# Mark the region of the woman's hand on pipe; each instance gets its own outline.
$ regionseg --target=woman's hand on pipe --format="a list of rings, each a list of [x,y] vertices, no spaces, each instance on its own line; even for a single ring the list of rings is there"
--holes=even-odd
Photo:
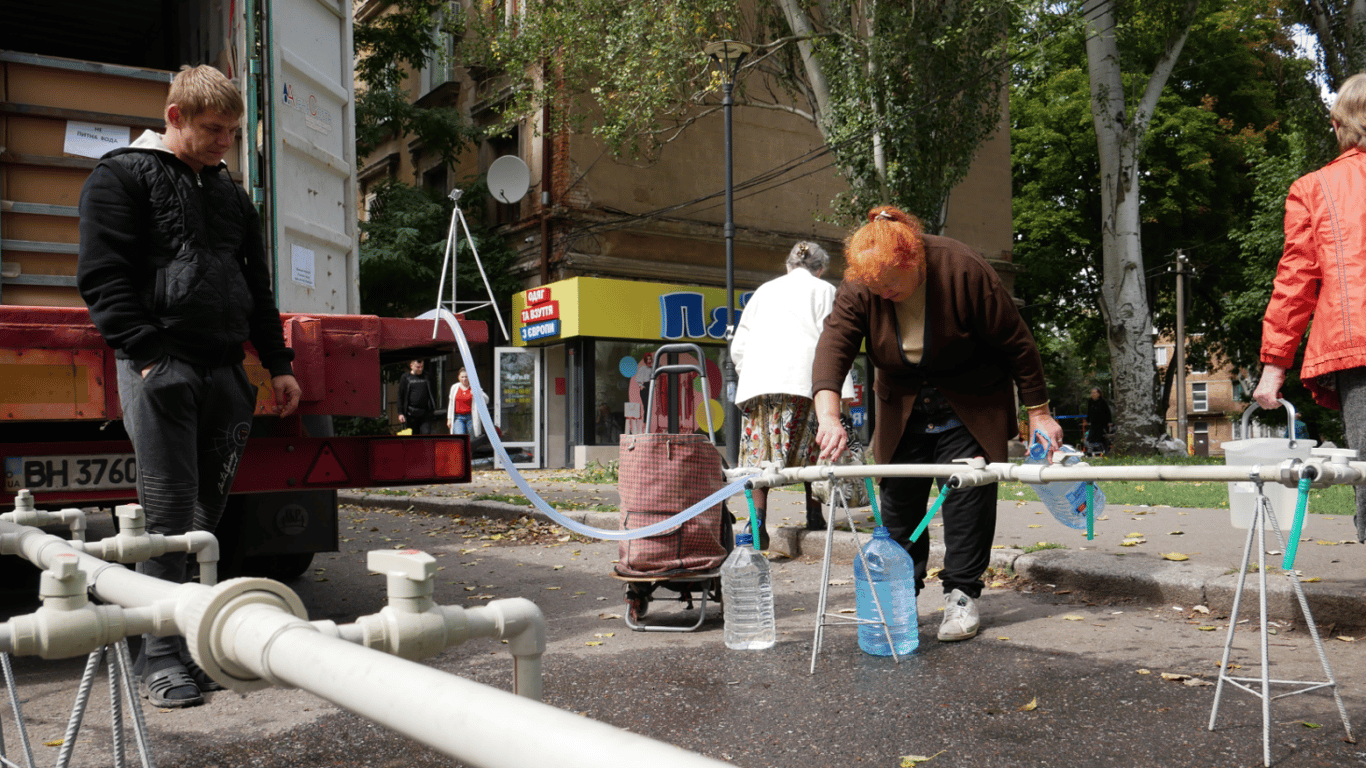
[[[821,390],[815,394],[815,408],[819,426],[817,437],[817,442],[820,447],[820,460],[835,461],[844,451],[848,444],[847,435],[839,419],[840,409],[840,401],[839,394],[832,390]]]

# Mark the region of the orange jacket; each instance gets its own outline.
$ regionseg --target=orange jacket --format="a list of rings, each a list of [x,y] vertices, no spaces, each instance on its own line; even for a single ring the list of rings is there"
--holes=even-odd
[[[1286,202],[1284,251],[1277,270],[1272,296],[1264,318],[1261,361],[1290,369],[1302,335],[1312,320],[1300,377],[1319,404],[1332,408],[1340,408],[1333,372],[1366,366],[1366,152],[1352,147],[1324,167],[1297,180],[1291,187]]]

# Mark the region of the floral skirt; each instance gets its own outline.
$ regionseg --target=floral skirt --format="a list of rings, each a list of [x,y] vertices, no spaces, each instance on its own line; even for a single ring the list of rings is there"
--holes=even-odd
[[[781,468],[816,465],[820,450],[817,440],[818,423],[812,399],[788,394],[767,394],[751,398],[740,404],[742,415],[739,461],[742,466],[758,466],[763,462],[773,462]]]

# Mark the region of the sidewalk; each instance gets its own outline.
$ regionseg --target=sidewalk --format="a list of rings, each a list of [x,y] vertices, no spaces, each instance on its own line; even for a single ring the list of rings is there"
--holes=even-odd
[[[992,566],[1013,571],[1026,579],[1067,589],[1190,607],[1202,604],[1218,614],[1231,611],[1248,531],[1231,527],[1228,509],[1184,509],[1109,504],[1096,522],[1094,540],[1055,521],[1031,495],[1028,500],[1000,501]],[[1356,543],[1353,521],[1349,516],[1310,515],[1306,519],[1294,565],[1318,625],[1366,626],[1366,548]],[[398,509],[413,509],[435,514],[505,518],[546,517],[530,507],[474,497],[493,494],[522,497],[506,471],[477,471],[471,484],[430,486],[362,493],[340,492],[341,503]],[[620,525],[616,511],[585,511],[590,508],[615,509],[619,499],[615,485],[577,482],[571,470],[531,470],[522,472],[534,490],[551,505],[579,507],[562,511],[566,516],[590,526],[614,530]],[[770,492],[771,554],[792,557],[822,557],[826,531],[806,531],[801,492],[775,490]],[[1284,548],[1270,529],[1267,533],[1268,613],[1275,620],[1292,621],[1301,615],[1294,592],[1281,567]],[[858,550],[846,520],[839,518],[832,542],[832,559],[850,562]],[[1240,616],[1256,620],[1258,592],[1257,549],[1255,543]],[[941,523],[931,522],[931,567],[941,564],[944,548],[938,539]],[[852,510],[857,525],[872,525],[870,508]],[[742,495],[729,504],[739,518],[746,514]]]

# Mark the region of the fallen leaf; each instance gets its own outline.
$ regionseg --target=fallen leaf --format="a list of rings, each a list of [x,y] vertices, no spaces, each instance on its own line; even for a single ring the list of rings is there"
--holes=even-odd
[[[63,745],[65,739],[50,740],[52,741],[43,742],[43,746],[54,747]]]
[[[1036,710],[1038,706],[1037,696],[1029,702],[1019,707],[1017,711],[1028,712]]]
[[[1313,723],[1306,721],[1302,721],[1301,724],[1305,727],[1311,729],[1317,729],[1322,728],[1322,724]]]
[[[1321,577],[1314,576],[1316,577],[1303,577],[1299,580],[1303,583],[1317,583],[1322,581]]]
[[[1335,638],[1344,642],[1354,642],[1358,639],[1356,637],[1343,635],[1339,635]]]
[[[1123,540],[1120,544],[1120,546],[1125,547],[1132,547],[1147,541],[1144,539],[1135,539],[1129,538]]]
[[[590,647],[595,646],[599,646],[604,643],[601,641],[587,641],[585,644]]]
[[[624,618],[621,614],[613,613],[600,613],[598,618],[605,620],[612,620]]]
[[[1070,615],[1062,616],[1063,620],[1070,621],[1080,621],[1084,620],[1084,617],[1078,615],[1072,614],[1068,614]]]
[[[913,768],[921,763],[927,762],[942,754],[944,750],[930,756],[912,755],[905,755],[901,756],[900,768]]]
[[[1142,538],[1144,534],[1137,532],[1126,534],[1126,538]]]
[[[1042,526],[1038,524],[1032,524],[1027,526],[1030,528],[1041,528]]]
[[[1006,545],[995,545],[995,544],[991,546],[991,549],[1004,549]]]
[[[1160,677],[1165,680],[1176,681],[1182,681],[1190,679],[1190,675],[1187,674],[1163,672]]]
[[[1178,531],[1173,531],[1169,532],[1169,535],[1176,536],[1184,535],[1184,531],[1176,530]]]
[[[1217,629],[1217,627],[1212,625],[1204,625],[1196,627],[1200,631],[1213,631]]]
[[[1206,680],[1195,678],[1190,678],[1183,681],[1184,685],[1192,687],[1212,686],[1214,684]]]
[[[1176,552],[1172,552],[1170,553],[1165,553],[1162,555],[1164,559],[1172,561],[1185,561],[1189,559],[1186,555]]]
[[[1007,636],[998,636],[998,640],[1004,641],[1008,641],[1010,638]]]
[[[928,569],[926,577],[928,579],[933,579],[937,577],[941,573],[943,569],[942,567],[933,567]]]
[[[1152,674],[1151,671],[1145,668],[1137,669],[1135,673],[1142,675],[1148,675]]]
[[[1210,612],[1209,607],[1202,605],[1197,605],[1192,608],[1193,611],[1203,614],[1209,614]]]
[[[1319,545],[1328,546],[1337,546],[1338,542],[1323,540],[1317,540],[1315,543]]]

